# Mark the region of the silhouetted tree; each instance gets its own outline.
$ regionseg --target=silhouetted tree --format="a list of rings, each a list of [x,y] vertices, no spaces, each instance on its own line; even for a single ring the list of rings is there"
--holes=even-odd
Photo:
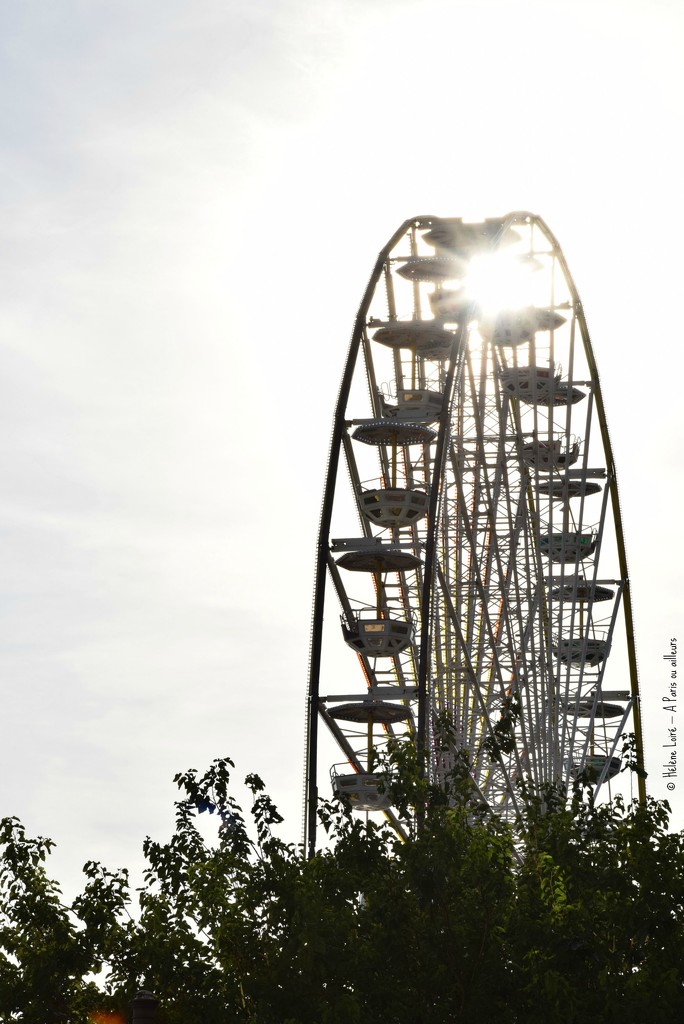
[[[387,825],[363,821],[337,801],[321,803],[320,814],[330,842],[310,861],[273,831],[281,819],[257,775],[246,777],[254,801],[247,818],[230,793],[231,760],[217,759],[203,776],[192,770],[176,777],[180,792],[174,834],[166,844],[146,839],[144,887],[131,893],[126,871],[110,872],[92,861],[85,864],[86,887],[68,908],[45,868],[52,842],[28,837],[17,819],[5,819],[0,826],[0,1020],[36,1024],[126,1020],[131,997],[142,987],[160,997],[159,1024],[444,1024],[471,1020],[484,1024],[655,1024],[677,1020],[684,1009],[684,846],[681,834],[668,832],[668,808],[664,803],[594,805],[583,790],[520,794],[521,816],[515,826],[507,826],[474,801],[466,764],[456,764],[447,793],[422,781],[412,749],[398,747],[384,766],[399,810],[420,804],[422,828],[403,841]],[[206,843],[195,826],[202,812],[217,819],[216,842]]]

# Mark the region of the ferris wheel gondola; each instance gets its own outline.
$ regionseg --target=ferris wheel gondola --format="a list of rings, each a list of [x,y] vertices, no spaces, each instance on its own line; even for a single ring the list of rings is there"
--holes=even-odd
[[[399,829],[390,793],[376,769],[379,751],[393,737],[412,735],[428,755],[428,769],[437,784],[458,758],[467,763],[477,798],[503,817],[515,814],[520,783],[569,785],[581,774],[598,794],[611,791],[622,769],[620,741],[625,731],[634,733],[640,799],[645,799],[638,682],[629,586],[615,470],[597,370],[581,303],[557,241],[542,220],[526,212],[478,223],[419,216],[404,223],[380,253],[357,318],[336,409],[318,544],[307,726],[306,843],[314,851],[319,765],[318,720],[325,722],[347,760],[343,771],[333,771],[333,788],[360,810],[383,810]],[[335,595],[342,611],[342,635],[329,634],[325,606]],[[451,749],[435,744],[435,722],[450,722]],[[344,693],[335,697],[321,687],[345,678]],[[355,670],[349,648],[356,653],[361,671]]]

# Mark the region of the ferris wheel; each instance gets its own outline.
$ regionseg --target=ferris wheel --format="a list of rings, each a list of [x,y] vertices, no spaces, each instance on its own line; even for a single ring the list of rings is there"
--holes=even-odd
[[[476,223],[427,216],[405,221],[380,253],[358,312],[336,407],[318,543],[307,720],[306,845],[314,852],[319,781],[331,768],[322,763],[322,722],[340,757],[329,773],[334,792],[346,795],[356,811],[382,811],[402,829],[377,761],[389,739],[412,735],[428,755],[428,771],[438,784],[461,758],[478,799],[504,818],[515,814],[522,780],[536,788],[584,776],[598,796],[621,785],[623,734],[633,733],[640,800],[645,798],[638,681],[629,584],[614,465],[597,369],[580,300],[558,243],[540,217],[524,212]],[[448,722],[450,743],[436,742],[436,723]]]

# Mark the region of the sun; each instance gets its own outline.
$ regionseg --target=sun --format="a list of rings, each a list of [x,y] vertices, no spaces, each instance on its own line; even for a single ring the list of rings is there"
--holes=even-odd
[[[478,255],[471,259],[467,275],[463,282],[464,290],[477,305],[485,316],[494,314],[500,310],[521,308],[532,304],[534,264],[519,255],[506,252]]]

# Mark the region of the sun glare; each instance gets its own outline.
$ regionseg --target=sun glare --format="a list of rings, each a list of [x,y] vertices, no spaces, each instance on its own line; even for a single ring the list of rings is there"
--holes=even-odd
[[[531,297],[533,268],[518,256],[503,252],[472,257],[467,277],[464,281],[464,288],[485,314],[492,314],[503,309],[521,308],[531,304]]]

